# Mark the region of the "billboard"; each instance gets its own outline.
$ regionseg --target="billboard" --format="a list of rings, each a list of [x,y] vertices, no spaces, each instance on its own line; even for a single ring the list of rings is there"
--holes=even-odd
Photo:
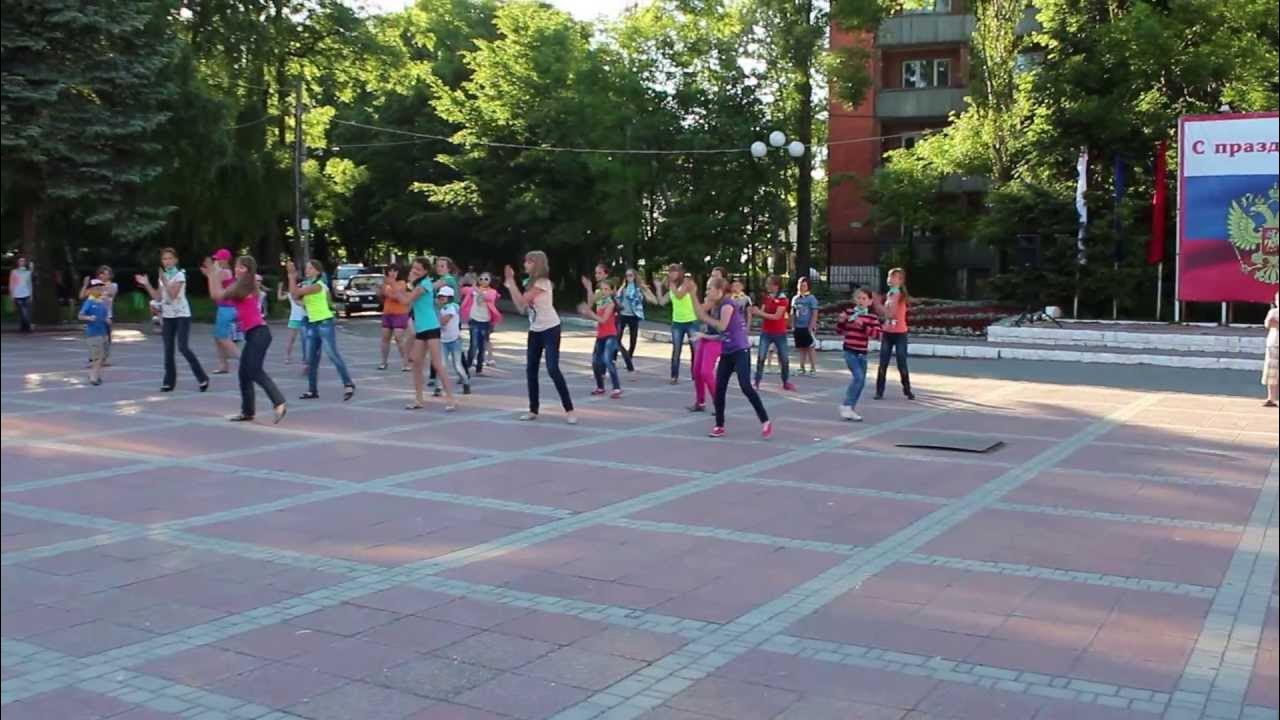
[[[1236,301],[1270,303],[1280,277],[1278,215],[1280,211],[1280,114],[1272,112],[1181,117],[1179,124],[1178,176],[1179,208],[1177,299],[1181,301]]]

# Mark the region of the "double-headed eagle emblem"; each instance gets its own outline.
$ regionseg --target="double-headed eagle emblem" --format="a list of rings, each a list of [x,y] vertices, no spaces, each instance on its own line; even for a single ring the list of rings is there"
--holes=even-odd
[[[1280,182],[1265,195],[1249,193],[1231,203],[1227,212],[1228,235],[1240,264],[1242,272],[1260,282],[1274,284],[1280,281],[1280,260],[1277,256],[1280,251],[1280,221]]]

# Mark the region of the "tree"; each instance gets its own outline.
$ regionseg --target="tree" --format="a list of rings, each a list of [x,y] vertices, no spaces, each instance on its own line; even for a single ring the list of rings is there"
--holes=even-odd
[[[51,244],[40,228],[42,220],[54,214],[109,228],[115,237],[135,238],[152,233],[161,227],[170,208],[148,203],[142,188],[162,171],[164,163],[155,134],[168,117],[166,103],[176,91],[166,72],[176,57],[177,43],[167,16],[168,4],[153,0],[121,0],[104,4],[77,0],[6,0],[0,39],[0,113],[4,203],[21,215],[23,246],[35,258],[41,279],[38,311],[54,312]]]

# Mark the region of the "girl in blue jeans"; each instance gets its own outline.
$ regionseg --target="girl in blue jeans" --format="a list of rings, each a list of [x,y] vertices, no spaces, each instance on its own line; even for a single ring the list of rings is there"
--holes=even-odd
[[[871,312],[872,298],[870,291],[860,287],[854,294],[855,308],[850,312],[842,313],[837,324],[837,331],[844,334],[843,349],[844,358],[852,376],[840,409],[840,415],[842,419],[853,421],[862,421],[862,417],[854,410],[865,386],[868,361],[867,357],[869,340],[881,335],[881,323],[877,315]]]
[[[318,260],[310,260],[305,267],[307,281],[298,285],[296,267],[290,263],[287,268],[290,293],[303,303],[308,318],[305,333],[308,385],[308,391],[301,395],[299,399],[315,399],[319,397],[317,387],[320,352],[322,347],[339,374],[344,387],[343,401],[350,401],[356,389],[344,361],[337,348],[335,316],[328,300],[328,287],[324,281],[324,267]]]

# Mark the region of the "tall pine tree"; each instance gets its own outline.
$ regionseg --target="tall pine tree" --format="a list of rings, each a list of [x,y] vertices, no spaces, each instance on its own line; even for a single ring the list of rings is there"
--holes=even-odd
[[[162,170],[165,161],[152,137],[168,116],[163,105],[176,91],[168,71],[178,48],[169,14],[177,11],[177,3],[160,0],[3,0],[3,24],[0,28],[0,150],[3,156],[2,186],[5,206],[22,217],[24,251],[36,258],[39,277],[36,308],[49,320],[54,310],[51,265],[53,239],[41,231],[43,220],[57,216],[105,227],[117,238],[137,238],[161,228],[168,209],[147,204],[142,187]]]

